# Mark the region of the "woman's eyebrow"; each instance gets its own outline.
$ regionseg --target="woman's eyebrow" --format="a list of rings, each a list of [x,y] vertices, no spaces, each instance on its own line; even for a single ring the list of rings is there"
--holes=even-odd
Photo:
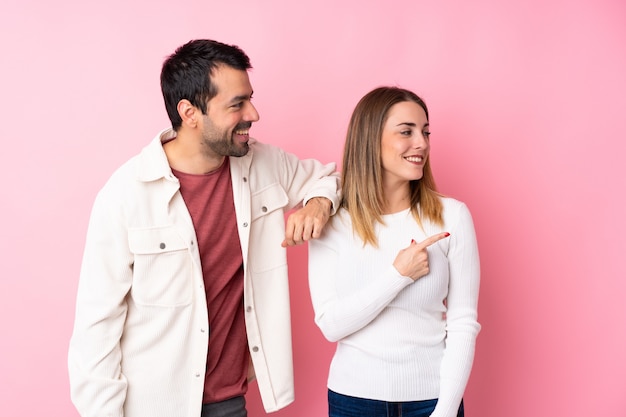
[[[414,127],[418,126],[414,123],[412,122],[403,122],[399,123],[395,126],[400,126],[405,125],[410,127]],[[424,124],[422,128],[429,127],[429,123],[428,122]]]

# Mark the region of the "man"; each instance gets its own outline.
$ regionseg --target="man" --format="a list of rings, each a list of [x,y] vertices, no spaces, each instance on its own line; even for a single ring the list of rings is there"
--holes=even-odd
[[[240,48],[209,40],[194,40],[180,47],[162,64],[161,87],[172,128],[161,132],[144,150],[116,171],[96,197],[89,225],[77,297],[76,320],[68,354],[72,399],[82,417],[173,417],[246,416],[244,397],[249,375],[255,374],[266,411],[276,411],[294,400],[286,247],[317,237],[338,204],[338,175],[333,164],[323,165],[315,160],[301,160],[281,150],[249,139],[249,128],[260,118],[251,101],[252,89],[247,72],[251,67],[249,59]],[[284,213],[304,202],[304,206],[290,215],[285,226]]]

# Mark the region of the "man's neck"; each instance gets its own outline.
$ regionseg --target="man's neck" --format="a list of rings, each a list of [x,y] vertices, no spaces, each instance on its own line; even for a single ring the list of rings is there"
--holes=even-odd
[[[179,134],[177,137],[163,145],[164,150],[171,168],[184,173],[200,175],[208,173],[217,170],[223,163],[226,157],[219,155],[208,155],[199,144],[195,144]]]

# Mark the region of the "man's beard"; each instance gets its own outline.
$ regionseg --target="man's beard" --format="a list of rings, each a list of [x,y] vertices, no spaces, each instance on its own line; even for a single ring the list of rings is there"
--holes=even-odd
[[[248,143],[236,143],[233,139],[233,133],[211,131],[213,132],[206,132],[203,136],[203,144],[210,148],[212,152],[222,156],[228,156],[239,157],[244,156],[248,153],[249,149]],[[232,131],[233,132],[240,130],[248,130],[252,124],[248,122],[246,123],[242,123],[236,126]]]

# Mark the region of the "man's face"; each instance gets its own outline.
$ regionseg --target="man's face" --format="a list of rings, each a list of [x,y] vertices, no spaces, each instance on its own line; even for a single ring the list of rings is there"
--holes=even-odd
[[[249,130],[253,122],[259,121],[259,114],[251,102],[253,92],[247,72],[222,65],[215,69],[211,76],[218,92],[216,96],[209,100],[207,108],[207,114],[202,117],[203,126],[202,141],[205,146],[205,151],[211,155],[244,157],[248,151]]]

